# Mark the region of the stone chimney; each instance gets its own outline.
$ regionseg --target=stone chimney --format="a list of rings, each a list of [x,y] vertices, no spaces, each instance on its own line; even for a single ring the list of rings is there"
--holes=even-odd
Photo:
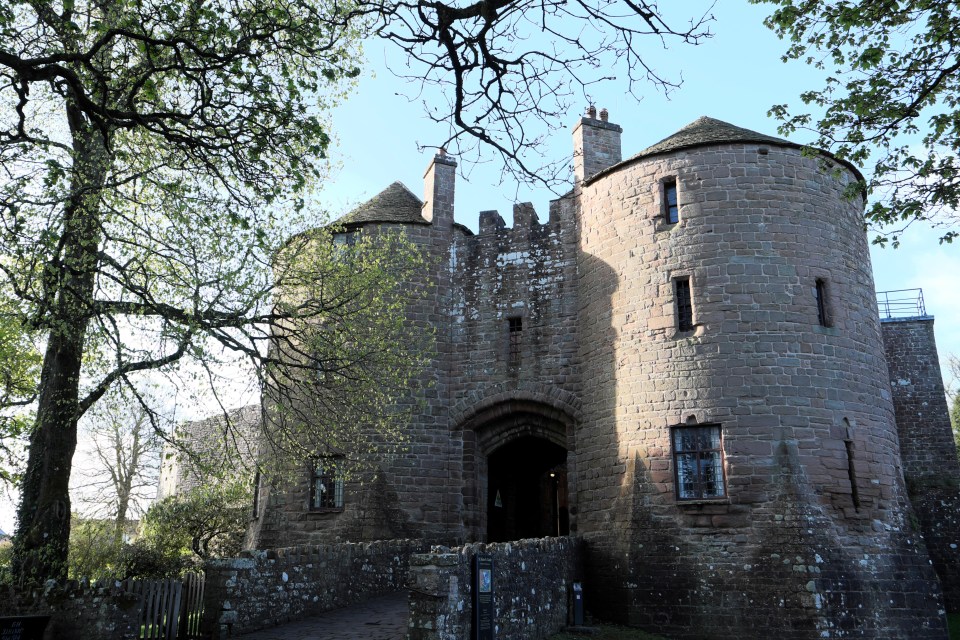
[[[428,167],[424,176],[424,203],[421,215],[436,226],[452,227],[454,212],[455,180],[457,163],[441,147]]]
[[[608,122],[608,113],[606,109],[600,110],[600,119],[597,119],[597,109],[591,105],[573,129],[575,179],[578,184],[599,172],[621,161],[621,138],[622,128],[618,125]]]

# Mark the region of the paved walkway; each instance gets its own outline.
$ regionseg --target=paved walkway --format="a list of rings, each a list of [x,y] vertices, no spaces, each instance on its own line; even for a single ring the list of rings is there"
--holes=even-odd
[[[407,592],[403,591],[369,600],[353,606],[328,612],[299,621],[242,636],[243,640],[403,640],[406,634],[409,614]]]

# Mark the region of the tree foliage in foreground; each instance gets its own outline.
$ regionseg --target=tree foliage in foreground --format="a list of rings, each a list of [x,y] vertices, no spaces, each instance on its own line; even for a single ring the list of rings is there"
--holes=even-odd
[[[328,232],[289,238],[320,223],[304,214],[304,200],[323,173],[328,136],[318,115],[355,76],[354,33],[348,25],[336,29],[325,19],[334,8],[319,2],[261,0],[253,3],[97,0],[59,5],[19,0],[0,7],[0,246],[2,286],[20,323],[46,338],[35,416],[21,493],[13,568],[20,581],[65,576],[71,506],[67,488],[80,418],[112,388],[122,385],[153,419],[157,410],[136,386],[138,373],[153,371],[173,377],[190,362],[201,378],[213,380],[221,363],[243,357],[262,381],[290,367],[321,370],[322,359],[280,362],[268,348],[277,332],[307,334],[323,318],[330,334],[350,334],[357,314],[371,309],[344,302],[384,300],[416,262],[416,255],[399,239],[347,269],[337,261]],[[322,284],[318,296],[285,306],[274,305],[274,293],[304,279]],[[367,362],[345,362],[339,366],[380,378]],[[397,340],[388,345],[395,361],[418,362],[400,355],[407,341]],[[287,261],[274,264],[282,249]]]
[[[219,483],[199,486],[181,495],[169,496],[153,504],[144,517],[142,545],[159,551],[161,556],[169,558],[194,555],[193,561],[205,560],[215,556],[222,557],[234,557],[241,549],[244,533],[251,514],[251,484],[239,478]]]
[[[191,370],[216,389],[216,372],[225,363],[245,359],[263,387],[286,391],[274,382],[292,382],[323,388],[324,405],[344,408],[335,436],[316,436],[324,416],[282,414],[284,427],[314,436],[307,449],[342,447],[362,425],[397,424],[380,416],[417,369],[419,342],[386,319],[379,327],[389,331],[375,340],[358,328],[401,308],[402,287],[418,264],[415,254],[399,238],[345,268],[327,233],[302,234],[321,222],[304,214],[314,186],[322,181],[329,135],[320,117],[357,75],[356,44],[360,35],[375,34],[401,48],[415,67],[411,74],[444,90],[446,105],[431,105],[430,116],[450,124],[449,140],[470,139],[494,146],[527,177],[542,177],[521,159],[542,140],[528,121],[551,124],[568,113],[567,99],[602,78],[618,60],[626,63],[629,88],[643,75],[665,90],[673,85],[643,62],[641,40],[695,42],[707,35],[704,16],[674,27],[653,2],[598,3],[545,0],[485,0],[471,4],[433,1],[275,0],[184,2],[177,0],[11,0],[0,7],[0,292],[11,301],[18,323],[44,338],[44,350],[15,539],[13,569],[21,582],[65,576],[71,506],[67,488],[80,418],[115,386],[124,386],[156,423],[156,410],[137,389],[137,377],[148,371],[175,377]],[[296,304],[273,304],[277,291],[297,291]],[[271,445],[297,448],[298,437],[278,437]]]
[[[0,385],[0,473],[0,486],[7,490],[18,483],[23,472],[25,444],[33,424],[33,413],[30,406],[35,398],[41,363],[41,356],[34,343],[34,334],[28,330],[12,296],[0,296]]]
[[[832,3],[812,0],[751,0],[779,5],[765,23],[790,44],[783,60],[803,60],[830,73],[823,87],[801,93],[803,103],[816,108],[816,114],[794,112],[786,104],[776,105],[770,113],[782,120],[781,133],[789,134],[800,128],[813,130],[819,136],[813,144],[859,166],[874,165],[866,186],[873,197],[865,215],[871,224],[894,229],[877,234],[874,243],[897,245],[901,231],[917,220],[944,226],[940,242],[949,242],[959,234],[955,231],[960,195],[960,6],[948,0],[844,0]]]

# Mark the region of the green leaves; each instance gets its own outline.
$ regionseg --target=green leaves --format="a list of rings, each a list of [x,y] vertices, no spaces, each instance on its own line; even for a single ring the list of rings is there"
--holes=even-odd
[[[960,9],[954,2],[930,0],[853,0],[825,3],[808,0],[751,0],[778,5],[765,24],[792,43],[784,59],[800,59],[831,70],[822,88],[800,94],[803,104],[817,108],[813,113],[793,113],[787,105],[777,105],[768,112],[782,121],[781,132],[788,135],[799,129],[809,129],[818,134],[814,146],[832,151],[836,156],[867,168],[869,177],[866,186],[873,202],[866,212],[867,221],[878,229],[877,243],[897,242],[897,237],[913,220],[946,226],[940,242],[950,242],[956,234],[948,228],[956,224],[960,187],[953,167],[960,144],[960,54]]]
[[[251,483],[235,478],[198,486],[181,495],[171,496],[154,503],[143,519],[143,537],[142,544],[160,551],[163,556],[173,558],[195,555],[197,559],[204,560],[214,556],[231,557],[240,551],[243,536],[252,504]]]
[[[32,579],[63,575],[68,524],[38,501],[70,503],[63,477],[69,477],[77,419],[117,385],[132,390],[147,372],[174,377],[174,367],[186,362],[206,373],[208,385],[225,352],[250,360],[249,375],[268,354],[273,287],[272,259],[289,236],[321,222],[304,218],[303,205],[326,173],[325,152],[330,140],[321,116],[352,84],[357,58],[356,29],[327,19],[325,3],[314,0],[272,0],[183,2],[179,0],[72,0],[57,6],[30,0],[0,2],[0,139],[0,314],[9,301],[17,330],[27,327],[45,332],[50,375],[33,381],[36,362],[17,367],[22,345],[15,340],[6,346],[0,331],[0,358],[5,358],[8,389],[39,386],[37,448],[26,473],[17,546],[20,570]],[[16,459],[14,431],[25,429],[11,423],[0,446],[4,459]],[[4,477],[15,478],[19,470],[4,465]]]

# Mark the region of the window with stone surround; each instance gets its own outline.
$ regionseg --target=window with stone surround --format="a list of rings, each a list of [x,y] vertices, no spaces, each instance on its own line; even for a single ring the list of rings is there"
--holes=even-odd
[[[677,182],[675,178],[670,178],[663,181],[662,185],[663,191],[663,215],[664,219],[667,224],[676,224],[679,220],[679,212],[677,194]]]
[[[513,367],[519,366],[521,362],[522,337],[523,325],[521,317],[508,318],[508,364]]]
[[[338,511],[343,509],[344,501],[343,480],[337,472],[335,463],[336,457],[332,456],[323,456],[312,459],[311,467],[309,506],[310,511]]]
[[[718,423],[690,426],[674,426],[671,435],[673,452],[677,498],[681,501],[688,500],[706,500],[726,497],[724,464],[722,444],[721,427]]]
[[[350,247],[355,246],[357,239],[357,232],[353,231],[345,231],[333,234],[333,242],[335,246],[342,247]]]
[[[679,277],[674,279],[674,288],[675,308],[677,324],[677,330],[680,332],[686,332],[694,329],[690,277]]]

